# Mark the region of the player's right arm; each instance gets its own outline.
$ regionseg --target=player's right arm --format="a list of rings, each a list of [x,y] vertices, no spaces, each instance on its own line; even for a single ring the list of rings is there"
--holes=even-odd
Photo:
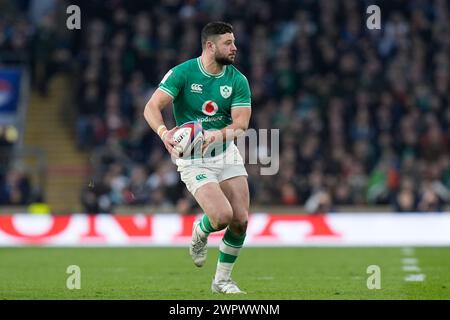
[[[161,81],[158,88],[154,93],[146,105],[144,111],[144,117],[150,126],[160,137],[169,153],[177,156],[176,152],[173,147],[176,143],[173,139],[173,134],[177,127],[170,130],[165,126],[161,111],[166,107],[170,105],[177,96],[184,84],[184,74],[175,67],[167,72]]]
[[[176,143],[173,139],[173,133],[176,129],[176,127],[170,130],[168,130],[164,123],[163,117],[161,111],[172,103],[172,97],[165,92],[161,90],[157,89],[149,100],[145,107],[144,112],[144,116],[147,122],[150,126],[159,136],[163,142],[167,150],[171,153],[174,151],[173,148]]]

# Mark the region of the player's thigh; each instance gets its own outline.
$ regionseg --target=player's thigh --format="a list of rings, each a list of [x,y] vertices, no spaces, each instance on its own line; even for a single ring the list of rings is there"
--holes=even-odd
[[[248,216],[249,204],[250,201],[249,196],[249,191],[248,184],[246,176],[237,176],[220,182],[220,187],[230,203],[233,210],[233,220],[244,223],[248,220]]]
[[[249,191],[247,179],[248,174],[245,168],[243,159],[235,145],[231,144],[226,151],[226,162],[222,171],[218,178],[219,179],[221,188],[227,198],[230,202],[233,209],[233,220],[239,222],[246,222],[248,218],[249,201]]]
[[[208,182],[197,189],[194,195],[194,197],[200,206],[210,219],[214,226],[216,228],[220,227],[221,228],[225,227],[231,220],[233,216],[233,212],[232,207],[229,201],[220,187],[218,183],[212,182]]]

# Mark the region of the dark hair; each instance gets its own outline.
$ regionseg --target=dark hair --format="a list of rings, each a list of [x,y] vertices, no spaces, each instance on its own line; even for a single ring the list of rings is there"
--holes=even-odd
[[[233,28],[231,24],[224,22],[219,21],[215,22],[211,22],[209,23],[205,26],[204,27],[201,32],[201,39],[202,47],[206,46],[205,45],[207,40],[214,36],[223,34],[228,33],[233,33]]]

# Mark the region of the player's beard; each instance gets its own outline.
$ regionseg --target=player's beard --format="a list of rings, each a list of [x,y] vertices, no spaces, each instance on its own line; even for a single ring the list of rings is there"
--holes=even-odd
[[[226,56],[227,55],[217,55],[216,53],[215,58],[215,60],[217,64],[222,65],[228,65],[233,64],[234,60],[234,59],[230,58],[230,55]],[[235,58],[235,55],[234,56]]]

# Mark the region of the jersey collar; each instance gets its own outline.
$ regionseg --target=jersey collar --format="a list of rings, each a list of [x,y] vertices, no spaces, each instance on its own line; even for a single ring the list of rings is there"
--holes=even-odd
[[[206,71],[202,64],[200,56],[199,58],[198,56],[197,61],[199,68],[203,75],[205,75],[206,77],[210,77],[219,78],[221,77],[225,74],[226,68],[228,66],[224,65],[223,71],[218,74],[212,74]]]

